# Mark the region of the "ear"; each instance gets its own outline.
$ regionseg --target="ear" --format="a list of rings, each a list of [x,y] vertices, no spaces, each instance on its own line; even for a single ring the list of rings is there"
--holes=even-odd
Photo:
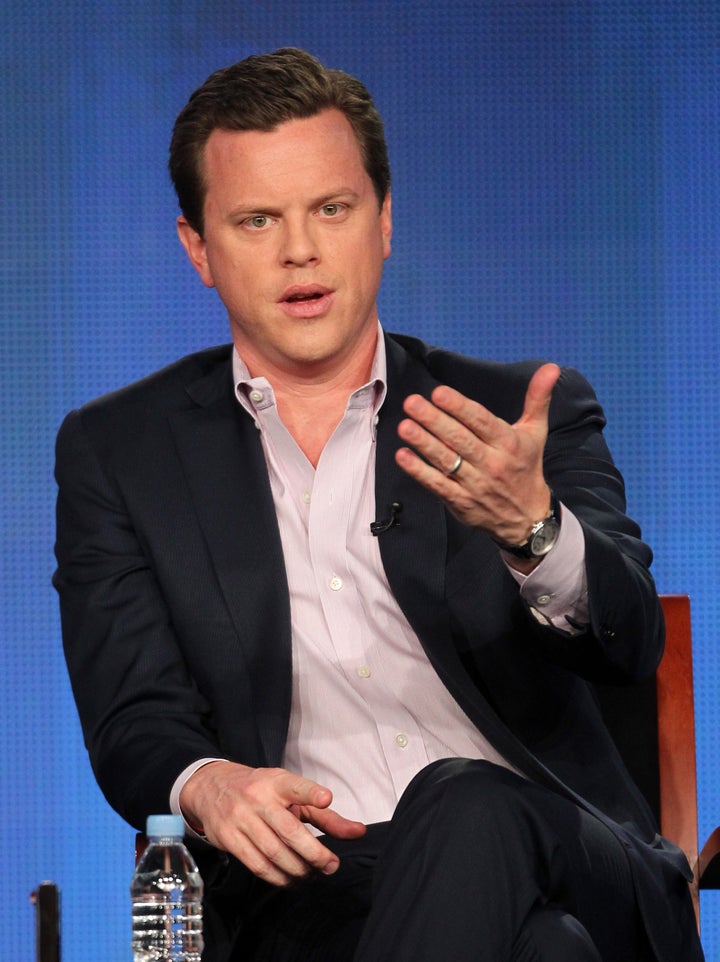
[[[392,205],[390,192],[387,192],[380,211],[380,224],[383,241],[383,256],[385,260],[390,256],[391,250],[392,224],[392,213],[391,209]]]
[[[190,225],[182,214],[177,220],[177,230],[179,238],[192,264],[197,271],[203,283],[208,287],[215,287],[208,261],[205,241]]]

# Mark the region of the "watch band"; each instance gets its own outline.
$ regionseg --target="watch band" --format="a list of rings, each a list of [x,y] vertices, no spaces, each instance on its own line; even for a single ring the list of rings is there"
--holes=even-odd
[[[526,541],[520,544],[513,544],[496,540],[496,544],[503,550],[517,557],[528,559],[543,557],[550,551],[557,541],[559,535],[561,511],[560,503],[551,491],[551,506],[549,515],[534,524]]]

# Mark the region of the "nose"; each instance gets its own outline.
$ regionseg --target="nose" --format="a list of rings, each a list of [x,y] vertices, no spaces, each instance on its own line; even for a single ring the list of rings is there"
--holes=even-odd
[[[308,266],[319,260],[319,253],[313,226],[306,217],[296,219],[287,219],[284,223],[283,240],[280,255],[283,266]]]

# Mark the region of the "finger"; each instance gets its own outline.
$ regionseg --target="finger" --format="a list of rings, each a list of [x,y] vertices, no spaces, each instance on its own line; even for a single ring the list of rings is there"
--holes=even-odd
[[[313,781],[283,770],[276,770],[272,786],[274,792],[268,797],[266,793],[267,782],[262,782],[255,794],[255,811],[275,836],[262,833],[263,843],[259,847],[270,859],[287,873],[295,875],[298,870],[295,859],[299,858],[302,864],[301,874],[306,874],[308,870],[317,870],[329,875],[336,870],[340,860],[313,836],[298,817],[298,811],[308,808],[321,812],[332,802],[332,794],[330,790]]]
[[[449,508],[460,516],[472,508],[475,501],[462,482],[467,479],[468,472],[473,471],[471,465],[463,463],[461,469],[451,477],[429,464],[410,449],[402,447],[396,451],[395,456],[396,463],[411,477],[443,501]]]
[[[269,831],[263,821],[251,813],[243,811],[236,817],[209,818],[205,826],[204,833],[209,843],[222,851],[230,853],[243,863],[250,871],[272,884],[285,884],[293,876],[283,871],[270,860],[263,850],[269,837]],[[300,860],[294,868],[295,874],[302,871]],[[272,850],[272,841],[268,847]]]
[[[450,475],[461,449],[464,453],[463,457],[469,457],[469,449],[471,441],[469,437],[460,437],[457,431],[450,431],[442,440],[412,419],[404,419],[398,426],[398,435],[402,440],[411,445],[415,452],[419,453],[431,467],[446,476]]]
[[[336,838],[343,838],[347,839],[360,837],[365,834],[367,829],[365,823],[345,818],[332,809],[323,809],[307,808],[299,811],[299,817],[327,834]]]
[[[399,436],[432,463],[444,474],[448,474],[454,466],[458,453],[464,460],[479,466],[484,454],[486,441],[495,440],[499,444],[499,436],[503,431],[508,437],[511,432],[509,425],[497,418],[480,405],[468,399],[453,389],[443,386],[434,390],[431,401],[419,395],[411,395],[406,398],[404,408],[409,417],[401,422],[398,427]],[[439,406],[437,400],[443,405],[444,409]]]
[[[332,874],[339,865],[339,858],[319,842],[297,818],[294,814],[286,810],[267,812],[262,817],[250,816],[239,822],[223,825],[216,839],[209,834],[207,839],[237,857],[253,874],[273,885],[284,885],[317,872]]]
[[[472,457],[472,442],[477,440],[494,447],[502,446],[511,435],[511,427],[507,422],[495,415],[482,405],[446,385],[440,385],[431,394],[432,405],[455,425],[454,430],[458,443],[471,446],[469,450],[456,449],[465,457]],[[445,422],[439,421],[441,425]]]
[[[224,848],[237,858],[256,876],[269,884],[276,886],[285,886],[310,875],[311,868],[305,861],[292,853],[267,825],[261,823],[251,827],[251,832],[239,831],[235,832],[231,844]]]
[[[307,805],[322,808],[328,807],[332,801],[332,792],[327,788],[309,779],[287,772],[282,772],[282,776],[277,786],[277,791],[288,805],[302,806]]]
[[[277,845],[273,844],[271,849],[264,849],[270,859],[286,871],[290,870],[288,865],[294,865],[294,861],[287,858],[286,850],[301,861],[304,868],[305,874],[310,870],[332,875],[339,865],[339,858],[319,841],[300,820],[296,812],[285,809],[269,814],[267,824],[273,831],[281,844]],[[318,813],[323,809],[317,809]]]

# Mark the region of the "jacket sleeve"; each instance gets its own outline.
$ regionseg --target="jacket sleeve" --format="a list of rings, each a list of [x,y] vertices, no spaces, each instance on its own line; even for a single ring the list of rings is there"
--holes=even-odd
[[[133,525],[111,467],[102,463],[84,423],[82,410],[69,414],[59,432],[56,449],[56,477],[58,484],[55,588],[59,591],[64,651],[90,760],[100,786],[112,806],[132,824],[141,829],[147,812],[167,811],[170,788],[178,773],[195,759],[219,753],[210,708],[187,669],[176,637],[172,618],[159,587],[147,551]]]
[[[583,634],[571,637],[550,629],[543,630],[538,637],[550,658],[594,682],[629,683],[652,674],[661,658],[664,644],[664,623],[653,580],[648,570],[653,556],[649,547],[643,543],[639,526],[627,516],[623,478],[616,467],[602,434],[605,418],[593,391],[585,379],[572,369],[564,369],[554,393],[550,414],[550,430],[546,446],[544,468],[547,481],[561,501],[571,509],[581,523],[585,542],[585,561],[588,590],[589,624]]]

